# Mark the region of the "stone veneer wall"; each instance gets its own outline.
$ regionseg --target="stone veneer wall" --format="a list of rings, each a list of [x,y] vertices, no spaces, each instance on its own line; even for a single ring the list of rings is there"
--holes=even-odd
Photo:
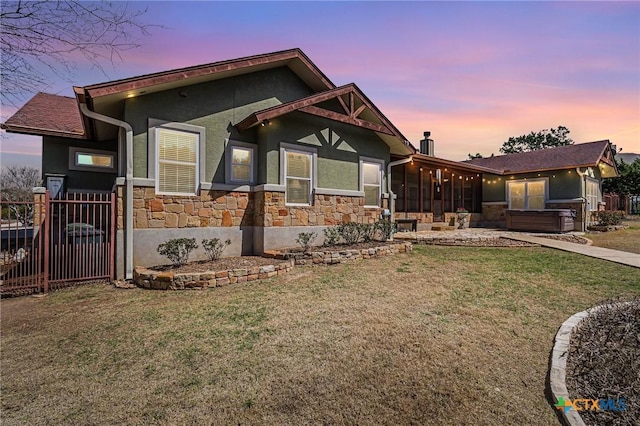
[[[234,192],[214,190],[201,192],[200,196],[183,196],[157,195],[154,188],[144,187],[135,187],[133,193],[134,229],[161,228],[233,227],[243,225],[252,226],[254,218],[254,206],[253,193],[243,192]],[[118,229],[124,229],[124,189],[121,185],[117,190],[118,199],[117,204]]]
[[[247,282],[257,280],[266,279],[289,272],[293,268],[294,261],[286,261],[277,264],[258,266],[247,268],[217,271],[208,271],[200,273],[184,273],[162,272],[152,270],[142,267],[136,267],[134,274],[134,282],[140,287],[148,289],[167,290],[202,289],[214,287],[218,287],[230,284]]]
[[[416,219],[420,225],[420,223],[433,223],[433,213],[427,212],[426,213],[420,212],[394,212],[394,219]]]
[[[364,197],[357,197],[330,195],[315,195],[313,206],[285,206],[285,193],[268,191],[260,192],[234,192],[216,190],[204,191],[198,196],[183,196],[157,195],[154,188],[144,187],[135,187],[133,197],[134,229],[161,228],[227,227],[236,226],[282,227],[293,226],[329,226],[346,222],[373,223],[379,219],[383,208],[388,204],[384,199],[382,208],[364,208]],[[117,190],[117,229],[124,229],[124,187],[119,186]]]
[[[379,219],[383,208],[386,208],[387,200],[383,200],[382,208],[364,208],[364,197],[358,197],[331,195],[315,195],[313,204],[309,206],[285,206],[285,192],[255,192],[255,200],[256,210],[254,222],[256,226],[271,227],[306,226],[329,226],[347,222],[368,223],[374,223]]]
[[[506,211],[508,208],[508,204],[482,204],[482,210],[483,220],[491,222],[506,222]]]
[[[280,259],[292,260],[295,265],[302,265],[321,264],[328,265],[344,263],[365,259],[387,256],[399,253],[404,253],[411,252],[413,248],[412,242],[380,242],[380,246],[370,248],[358,249],[347,249],[341,250],[336,247],[330,247],[324,250],[319,250],[315,249],[305,252],[291,252],[271,250],[265,251],[264,256]]]

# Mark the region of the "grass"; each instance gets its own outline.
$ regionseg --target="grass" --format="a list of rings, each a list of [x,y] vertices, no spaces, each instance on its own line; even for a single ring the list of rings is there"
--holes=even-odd
[[[545,395],[548,360],[556,330],[567,317],[607,297],[639,295],[640,270],[569,253],[540,248],[480,248],[419,246],[410,254],[332,267],[296,268],[292,273],[265,281],[229,286],[207,291],[159,292],[139,290],[117,290],[104,284],[54,292],[46,298],[22,298],[1,300],[1,399],[3,424],[306,424],[310,423],[399,424],[549,425],[558,421]]]
[[[623,230],[595,233],[588,233],[585,236],[593,241],[594,246],[602,247],[640,254],[640,221],[636,220],[624,222],[628,227]]]

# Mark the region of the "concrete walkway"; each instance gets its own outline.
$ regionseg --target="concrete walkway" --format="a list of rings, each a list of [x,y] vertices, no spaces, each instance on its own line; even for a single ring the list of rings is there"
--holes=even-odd
[[[503,232],[501,237],[538,244],[542,246],[553,248],[580,254],[638,268],[640,268],[640,254],[636,254],[627,252],[588,245],[574,243],[538,237],[527,234],[523,234],[511,232]]]

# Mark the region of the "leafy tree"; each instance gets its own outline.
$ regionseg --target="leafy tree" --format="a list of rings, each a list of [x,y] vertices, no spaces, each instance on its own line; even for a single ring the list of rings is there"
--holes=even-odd
[[[33,188],[42,185],[42,180],[40,176],[40,171],[36,168],[24,166],[10,166],[3,169],[0,175],[0,199],[3,203],[2,217],[7,218],[16,219],[25,224],[31,225],[33,213],[32,205],[28,204],[20,204],[20,202],[33,201]]]
[[[631,163],[627,163],[621,160],[620,161],[616,160],[617,165],[620,176],[615,178],[611,178],[603,180],[603,188],[604,192],[616,193],[622,195],[640,195],[640,157]]]
[[[44,73],[51,72],[61,78],[67,78],[77,66],[76,58],[88,61],[93,66],[104,73],[104,65],[108,63],[114,65],[124,51],[138,47],[134,39],[135,34],[148,34],[149,25],[142,24],[139,19],[147,10],[130,11],[127,3],[87,2],[77,0],[55,1],[3,1],[0,16],[0,35],[2,95],[2,102],[15,105],[27,95],[39,91],[50,83]]]
[[[532,132],[529,134],[516,137],[510,137],[503,145],[499,151],[505,154],[533,151],[543,149],[568,145],[572,145],[574,141],[568,137],[570,130],[562,125],[556,128],[546,129],[536,132]]]

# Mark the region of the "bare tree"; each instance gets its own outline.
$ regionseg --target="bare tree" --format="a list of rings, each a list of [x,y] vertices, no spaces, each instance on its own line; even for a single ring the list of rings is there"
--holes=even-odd
[[[2,211],[2,217],[6,215],[25,224],[31,225],[33,221],[33,212],[32,205],[26,204],[20,202],[33,201],[33,188],[41,186],[42,182],[39,170],[33,167],[21,166],[10,166],[3,169],[0,175],[0,199],[3,203],[3,210],[5,207],[8,211]]]
[[[130,10],[127,3],[89,2],[75,0],[59,1],[6,1],[1,2],[0,23],[0,48],[2,52],[1,65],[2,101],[15,106],[29,94],[42,90],[48,83],[46,73],[52,73],[61,78],[68,79],[76,68],[79,61],[87,61],[106,75],[103,66],[122,60],[122,52],[139,46],[135,41],[137,35],[147,35],[150,26],[141,23],[139,19],[147,10]]]

